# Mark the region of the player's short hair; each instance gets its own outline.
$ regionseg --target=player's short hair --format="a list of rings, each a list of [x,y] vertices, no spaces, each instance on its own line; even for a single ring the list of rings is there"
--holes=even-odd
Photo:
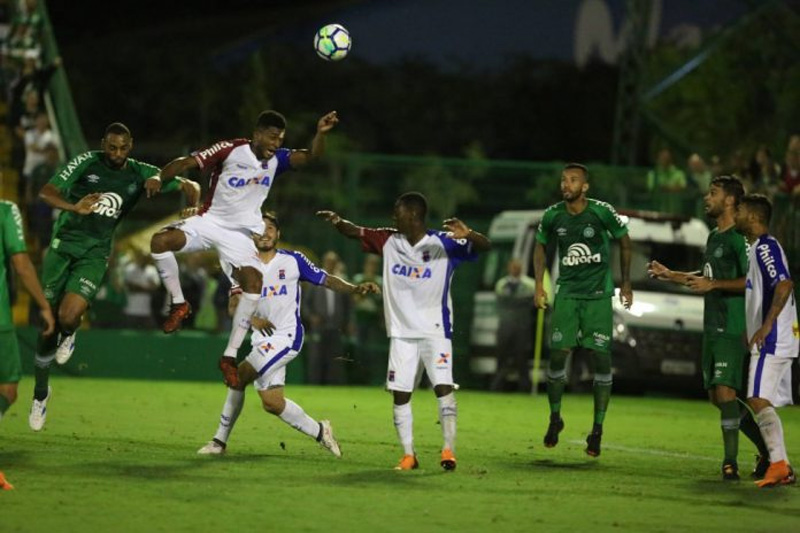
[[[115,122],[108,125],[105,130],[104,134],[104,138],[111,134],[122,135],[126,135],[131,136],[131,132],[129,128],[123,124],[119,122]]]
[[[745,193],[743,183],[738,177],[731,175],[721,175],[713,178],[710,183],[711,186],[715,185],[721,188],[724,194],[729,196],[733,196],[734,198],[735,205],[738,205]]]
[[[262,112],[259,116],[256,125],[256,129],[263,130],[274,127],[280,130],[285,130],[287,125],[286,118],[279,112],[272,110],[268,110]]]
[[[399,196],[397,200],[398,204],[414,210],[417,212],[419,220],[423,221],[426,219],[428,206],[426,198],[422,193],[416,192],[406,192]]]
[[[262,213],[262,218],[271,222],[276,228],[276,229],[280,230],[280,226],[277,215],[274,212],[270,211],[266,211]]]
[[[759,219],[764,225],[768,226],[771,220],[772,212],[772,203],[768,197],[762,194],[751,193],[743,195],[740,201],[741,205],[746,206],[749,212],[755,213]]]
[[[578,169],[582,171],[585,179],[587,182],[589,178],[589,173],[588,169],[585,165],[578,163],[574,162],[570,162],[563,167],[562,172],[572,169]]]

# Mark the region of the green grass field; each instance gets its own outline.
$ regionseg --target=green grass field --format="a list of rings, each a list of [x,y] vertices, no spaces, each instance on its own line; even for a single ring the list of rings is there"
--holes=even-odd
[[[251,389],[225,457],[196,456],[196,450],[213,436],[226,391],[221,384],[56,378],[47,426],[37,435],[26,427],[32,378],[22,382],[20,400],[0,423],[0,467],[17,490],[0,492],[0,532],[206,531],[648,531],[796,531],[800,526],[800,486],[758,490],[748,478],[733,484],[720,481],[721,439],[717,411],[702,401],[618,396],[612,399],[601,458],[593,460],[583,453],[583,440],[591,422],[591,396],[566,396],[564,406],[565,430],[558,448],[546,450],[541,443],[547,420],[547,398],[459,391],[458,470],[447,474],[437,465],[441,438],[432,391],[418,391],[414,404],[416,445],[421,468],[408,473],[391,470],[401,454],[391,419],[390,395],[377,388],[289,387],[287,394],[316,418],[330,418],[345,456],[339,461],[312,441],[261,410],[256,394]],[[800,458],[800,408],[781,409],[790,457]],[[744,439],[739,453],[743,472],[749,474],[754,450]]]

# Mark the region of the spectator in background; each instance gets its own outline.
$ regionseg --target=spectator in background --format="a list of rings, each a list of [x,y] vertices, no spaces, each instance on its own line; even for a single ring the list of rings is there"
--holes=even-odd
[[[788,144],[780,177],[780,189],[783,193],[796,195],[800,195],[800,135],[793,135]]]
[[[754,180],[749,159],[744,149],[737,149],[731,154],[729,162],[729,173],[739,178],[743,185],[746,193],[752,190],[754,185]]]
[[[384,379],[385,365],[383,355],[388,347],[383,314],[383,299],[381,293],[371,293],[367,294],[353,294],[353,301],[355,316],[355,323],[361,366],[368,369],[367,381],[371,382],[374,375],[381,383]],[[369,254],[365,256],[362,272],[355,275],[352,282],[357,285],[368,282],[372,282],[382,287],[383,281],[381,273],[381,260],[380,256]]]
[[[715,154],[710,157],[709,171],[711,172],[712,178],[716,176],[723,175],[725,172],[724,166],[721,159],[719,155]]]
[[[34,197],[28,208],[28,220],[34,239],[38,241],[37,246],[39,250],[47,246],[51,239],[53,224],[57,214],[52,207],[37,197]],[[51,179],[60,164],[60,154],[56,144],[47,144],[44,148],[44,160],[34,167],[29,180],[29,185],[33,192],[38,192]]]
[[[352,306],[350,295],[327,290],[323,287],[309,286],[303,290],[303,310],[308,326],[310,345],[307,361],[307,382],[313,384],[345,384],[345,373],[341,358],[345,355],[346,339],[352,328],[351,314]],[[331,250],[323,255],[323,268],[326,272],[335,273],[341,271],[339,256]]]
[[[685,173],[674,165],[673,160],[672,153],[669,148],[662,148],[658,153],[655,168],[649,171],[647,177],[647,183],[648,191],[657,193],[658,209],[665,212],[672,213],[677,213],[681,211],[681,199],[680,194],[687,188],[687,182]]]
[[[158,290],[161,284],[159,275],[149,255],[133,246],[130,253],[130,260],[124,265],[122,272],[127,298],[123,313],[124,319],[124,326],[129,329],[152,329],[156,326],[151,307],[154,293]]]
[[[45,98],[44,97],[50,80],[52,76],[61,64],[61,59],[58,57],[54,59],[52,63],[44,67],[40,67],[39,62],[36,58],[25,58],[17,75],[10,83],[8,97],[8,106],[11,114],[17,116],[21,114],[24,109],[24,95],[30,91],[34,91],[38,94],[40,107],[43,111]]]
[[[780,167],[775,160],[770,149],[765,145],[761,144],[757,149],[752,163],[753,185],[753,192],[762,194],[772,199],[778,191],[780,187]]]
[[[699,154],[694,153],[687,159],[688,175],[689,181],[701,194],[705,194],[708,190],[712,178],[712,174],[708,169],[704,160]]]
[[[39,189],[35,189],[32,184],[33,172],[38,166],[47,161],[47,151],[49,147],[58,147],[58,141],[50,126],[49,118],[46,112],[39,112],[36,116],[33,128],[27,130],[24,135],[25,155],[19,187],[20,199],[24,199],[26,206],[30,206]]]
[[[21,60],[27,57],[37,58],[41,56],[41,39],[43,28],[43,18],[39,12],[37,0],[25,0],[21,3],[20,8],[12,20],[3,54],[13,60]]]
[[[22,181],[22,174],[25,158],[25,139],[27,131],[34,128],[37,115],[43,110],[40,106],[40,102],[39,97],[36,91],[31,90],[25,93],[24,98],[24,107],[20,113],[9,113],[9,124],[13,132],[11,150],[11,165],[20,177],[18,181]]]
[[[532,387],[530,363],[533,353],[535,294],[535,279],[522,274],[522,263],[518,258],[512,258],[507,265],[508,274],[496,282],[495,289],[499,322],[496,347],[497,361],[497,369],[491,384],[491,391],[503,391],[510,373],[516,372],[518,376],[517,387],[520,392],[530,392]],[[552,293],[547,286],[547,294]]]

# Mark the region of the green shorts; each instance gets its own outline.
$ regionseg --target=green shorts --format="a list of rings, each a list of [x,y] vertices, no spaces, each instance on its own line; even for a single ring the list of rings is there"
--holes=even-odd
[[[703,339],[702,365],[704,388],[709,389],[717,385],[723,385],[739,391],[743,386],[743,370],[746,353],[745,344],[740,336],[704,334]]]
[[[103,281],[107,271],[108,259],[104,257],[75,257],[57,250],[49,249],[43,261],[42,276],[42,283],[45,296],[54,307],[67,292],[78,294],[91,303],[96,295]]]
[[[556,294],[552,319],[552,328],[550,348],[554,349],[567,350],[577,346],[609,354],[611,348],[613,317],[611,298],[589,299],[579,299],[564,297]]]
[[[16,332],[13,328],[11,331],[0,331],[0,383],[18,383],[22,375],[22,367]]]

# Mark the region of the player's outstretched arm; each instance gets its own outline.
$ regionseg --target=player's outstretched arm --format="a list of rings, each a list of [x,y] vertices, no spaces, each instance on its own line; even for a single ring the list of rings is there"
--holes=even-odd
[[[317,125],[317,131],[312,141],[310,150],[295,150],[290,155],[290,163],[293,168],[301,167],[314,159],[320,158],[324,155],[326,146],[326,134],[335,127],[339,120],[338,115],[336,111],[331,111],[320,118]]]
[[[348,282],[337,276],[329,274],[324,283],[324,287],[335,292],[363,295],[372,293],[376,294],[380,294],[380,287],[376,284],[372,282],[365,282],[356,285]]]
[[[690,277],[697,276],[700,272],[684,272],[671,270],[656,260],[652,260],[647,265],[647,273],[649,277],[663,281],[667,281],[682,285],[686,285]]]
[[[316,216],[330,223],[342,234],[350,238],[358,239],[361,233],[361,228],[351,222],[344,219],[335,212],[327,210],[323,210],[316,212]]]
[[[178,176],[187,172],[192,169],[199,167],[199,164],[195,158],[191,156],[185,156],[174,159],[162,168],[160,173],[147,179],[145,182],[146,195],[149,198],[157,194],[161,189],[162,183],[167,183]]]
[[[457,218],[450,218],[443,221],[443,226],[448,232],[449,236],[455,239],[465,239],[470,241],[476,251],[481,252],[487,251],[491,249],[491,242],[487,237],[480,233],[470,229],[464,222]]]
[[[42,288],[37,277],[35,269],[27,253],[17,253],[11,256],[11,262],[19,278],[24,286],[36,303],[40,310],[40,315],[44,323],[43,336],[49,336],[55,331],[55,320],[50,306],[44,295]]]
[[[48,183],[43,186],[39,194],[39,198],[52,207],[66,211],[73,212],[83,216],[92,213],[94,205],[98,202],[102,195],[101,193],[94,193],[88,194],[82,198],[77,203],[73,204],[64,199],[59,189],[53,185]]]

